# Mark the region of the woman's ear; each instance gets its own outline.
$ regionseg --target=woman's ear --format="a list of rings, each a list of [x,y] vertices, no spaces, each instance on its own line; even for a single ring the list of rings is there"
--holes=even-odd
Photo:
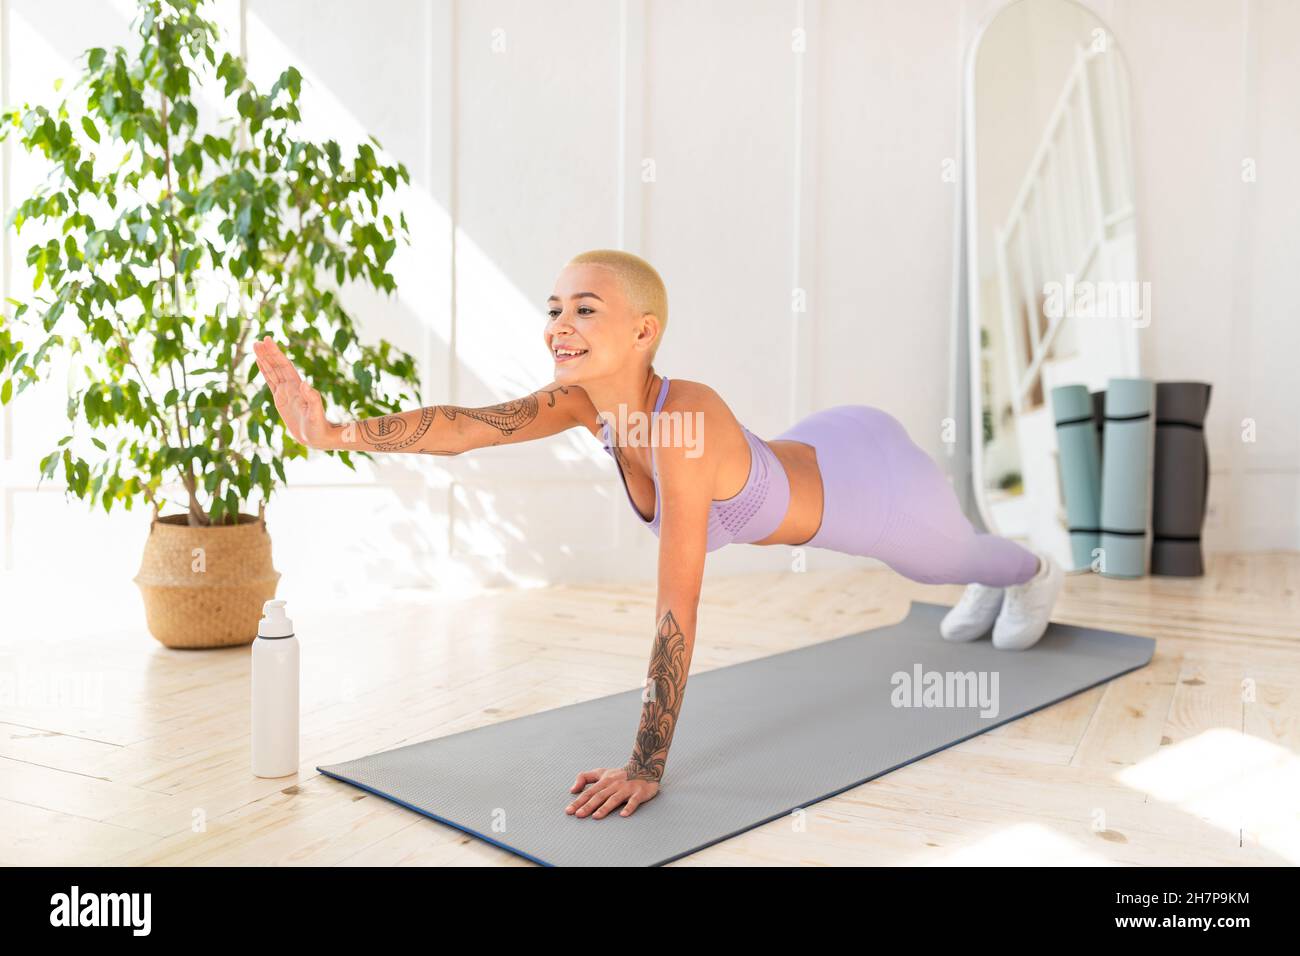
[[[643,313],[636,341],[639,348],[650,348],[654,346],[660,330],[659,318],[653,313]]]

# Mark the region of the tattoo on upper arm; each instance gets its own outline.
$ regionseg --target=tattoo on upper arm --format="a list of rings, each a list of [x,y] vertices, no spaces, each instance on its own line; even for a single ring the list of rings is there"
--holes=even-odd
[[[454,420],[460,415],[485,423],[507,436],[530,423],[538,416],[539,404],[536,394],[523,398],[481,408],[472,408],[449,405],[438,405],[421,408],[419,421],[411,429],[400,413],[358,422],[366,440],[381,451],[396,451],[408,448],[420,440],[426,433],[440,410],[448,420]],[[555,392],[568,393],[568,386],[542,390],[547,397],[549,407],[556,407]],[[457,453],[449,450],[418,449],[422,453],[440,455],[453,455]]]
[[[358,423],[366,440],[382,451],[395,451],[407,448],[416,443],[428,430],[434,420],[435,414],[432,407],[420,408],[420,420],[408,429],[408,421],[397,414],[389,415],[376,419],[362,420]]]
[[[632,756],[626,768],[628,779],[661,780],[664,771],[667,755],[679,713],[687,677],[686,638],[670,609],[659,622],[648,674],[641,722]]]
[[[568,395],[568,387],[564,386],[557,386],[553,389],[543,389],[548,399],[548,407],[555,407],[556,401],[554,392],[559,392]]]
[[[437,406],[449,420],[454,420],[459,414],[482,422],[499,430],[504,435],[508,435],[532,422],[537,416],[539,408],[537,395],[530,395],[523,398],[481,408],[472,408],[445,405]],[[567,395],[569,390],[567,386],[556,386],[555,388],[540,390],[547,398],[547,407],[552,408],[556,406],[556,391]]]
[[[449,420],[453,420],[459,415],[480,421],[499,430],[504,435],[509,435],[533,421],[537,417],[539,405],[536,396],[531,395],[527,397],[481,408],[471,408],[443,405],[437,406]]]

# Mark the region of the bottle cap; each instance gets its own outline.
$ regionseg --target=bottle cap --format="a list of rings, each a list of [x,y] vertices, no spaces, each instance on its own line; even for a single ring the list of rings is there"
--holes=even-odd
[[[286,602],[282,600],[269,600],[264,603],[263,616],[259,622],[258,636],[266,638],[283,638],[293,636],[293,621],[285,615]]]

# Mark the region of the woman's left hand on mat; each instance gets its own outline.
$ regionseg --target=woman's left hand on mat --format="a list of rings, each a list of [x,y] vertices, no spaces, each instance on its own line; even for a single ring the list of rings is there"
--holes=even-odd
[[[638,806],[654,797],[659,791],[658,783],[650,780],[628,779],[626,768],[596,768],[579,774],[570,792],[582,794],[566,807],[566,813],[581,817],[590,816],[599,819],[626,803],[619,815],[630,816]]]

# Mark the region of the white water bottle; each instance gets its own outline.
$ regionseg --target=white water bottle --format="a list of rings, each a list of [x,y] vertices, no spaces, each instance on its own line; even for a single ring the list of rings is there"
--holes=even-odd
[[[258,777],[280,777],[297,773],[299,761],[299,643],[294,634],[292,621],[285,614],[285,600],[267,600],[252,651],[251,735],[252,771]]]

